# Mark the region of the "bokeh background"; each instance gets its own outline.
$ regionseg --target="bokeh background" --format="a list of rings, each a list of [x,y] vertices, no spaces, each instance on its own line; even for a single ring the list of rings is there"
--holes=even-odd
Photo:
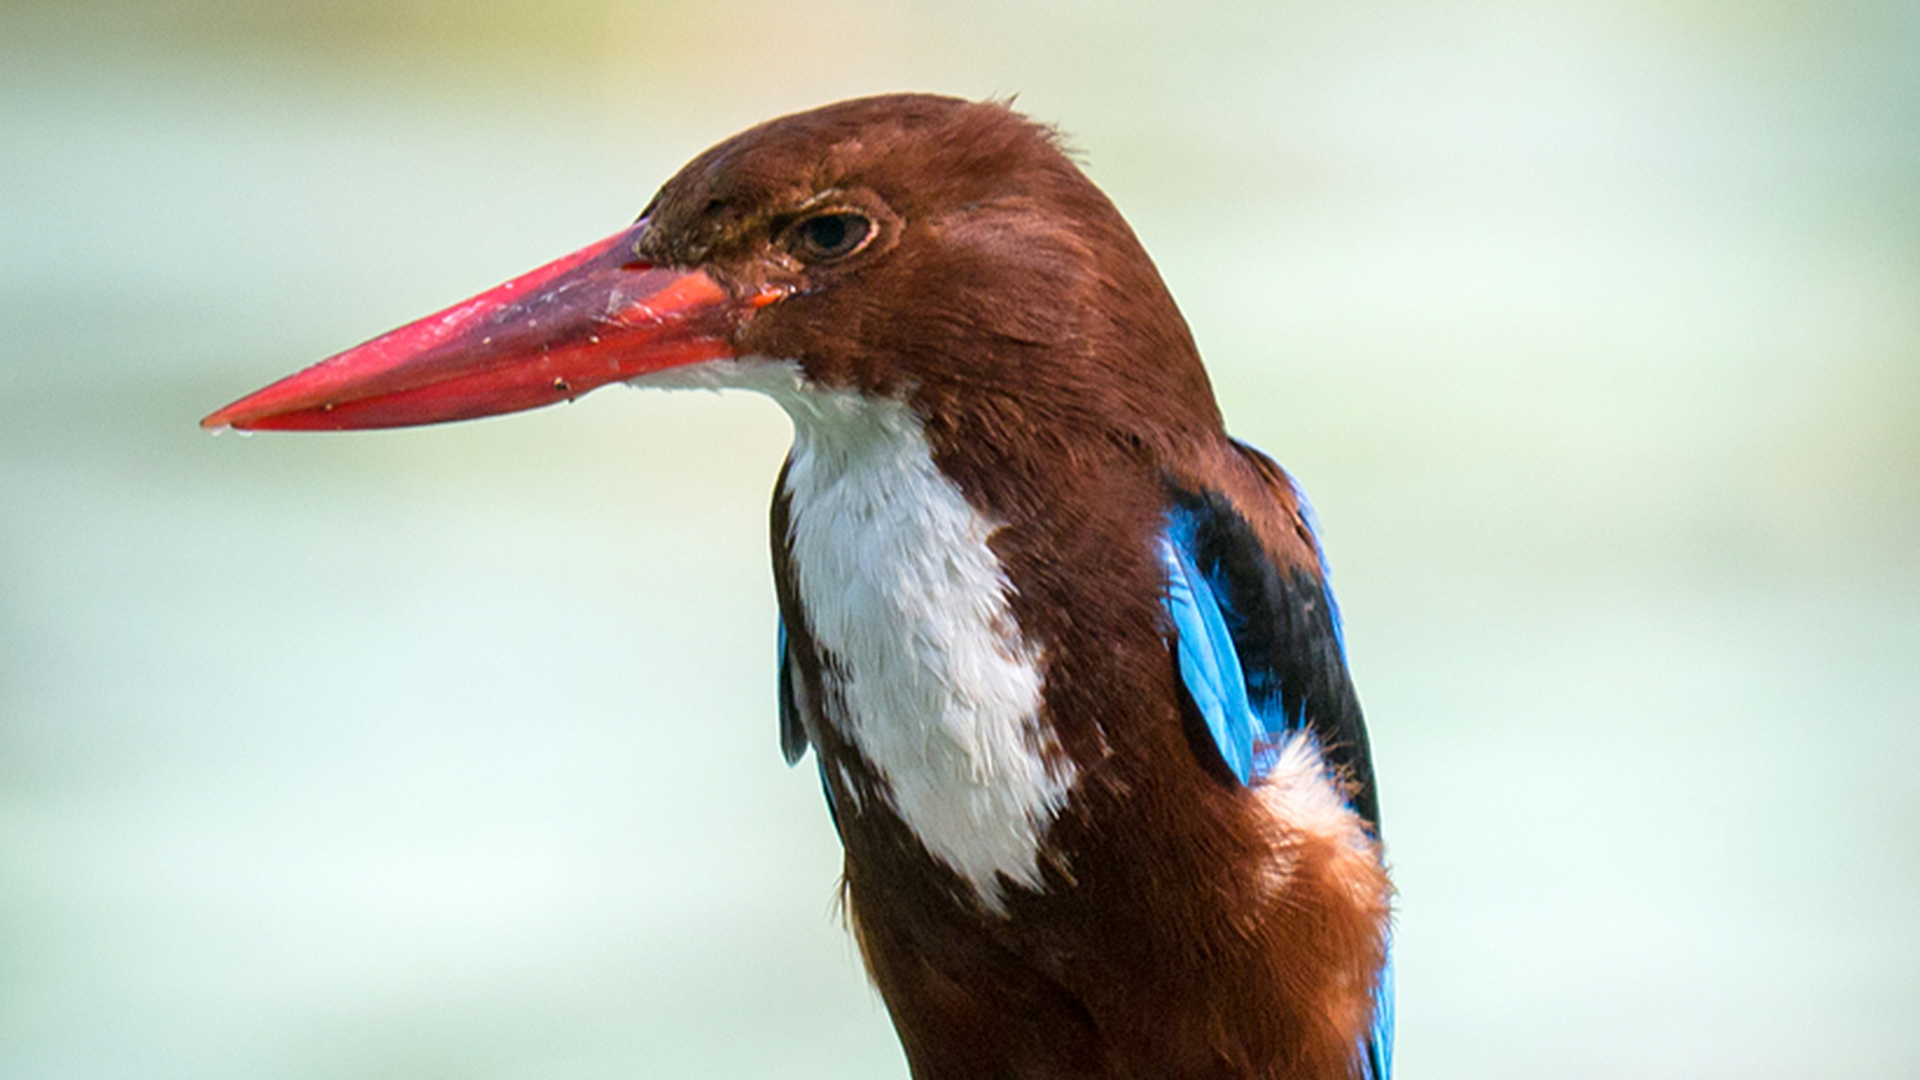
[[[810,768],[785,769],[777,752],[764,505],[789,432],[779,410],[753,397],[602,392],[570,407],[437,429],[367,435],[206,437],[195,420],[246,390],[621,227],[683,159],[753,121],[845,96],[905,88],[1004,96],[1065,129],[1152,250],[1197,333],[1235,431],[1281,457],[1317,497],[1372,727],[1398,884],[1403,1077],[1920,1077],[1920,5],[1898,0],[1386,0],[1380,4],[1060,1],[686,4],[629,0],[0,0],[0,1075],[12,1078],[897,1077],[905,1067],[831,906],[838,854]]]

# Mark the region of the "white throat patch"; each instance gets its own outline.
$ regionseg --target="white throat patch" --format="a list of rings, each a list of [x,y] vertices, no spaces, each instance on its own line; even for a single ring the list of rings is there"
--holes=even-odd
[[[998,526],[978,513],[934,463],[921,424],[905,404],[808,387],[793,363],[747,360],[694,365],[640,381],[644,385],[739,387],[769,393],[795,422],[795,442],[786,482],[793,563],[812,638],[827,656],[827,716],[885,781],[889,804],[931,854],[967,880],[986,907],[1003,911],[999,874],[1030,889],[1040,887],[1039,852],[1046,829],[1064,805],[1076,772],[1039,719],[1043,681],[1041,653],[1021,635],[1006,600],[1013,587],[987,540]]]

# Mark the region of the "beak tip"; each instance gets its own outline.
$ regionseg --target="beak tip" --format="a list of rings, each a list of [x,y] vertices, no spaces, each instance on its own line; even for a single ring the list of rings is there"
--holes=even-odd
[[[199,421],[200,428],[212,434],[217,435],[230,430],[246,431],[252,428],[261,417],[257,410],[241,408],[246,398],[232,403],[207,415]]]

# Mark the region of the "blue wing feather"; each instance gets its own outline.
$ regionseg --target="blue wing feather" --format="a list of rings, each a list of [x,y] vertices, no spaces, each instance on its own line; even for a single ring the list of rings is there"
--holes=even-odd
[[[1200,570],[1196,555],[1197,519],[1190,513],[1176,508],[1160,541],[1168,581],[1165,605],[1176,632],[1176,646],[1182,679],[1231,771],[1242,784],[1251,784],[1268,772],[1274,748],[1290,732],[1302,728],[1302,722],[1288,722],[1278,685],[1268,671],[1250,675],[1242,664],[1232,625],[1242,619],[1227,602],[1227,592]],[[1269,690],[1256,701],[1249,689],[1256,686]]]
[[[1394,968],[1389,938],[1387,960],[1380,974],[1375,990],[1375,1008],[1372,1026],[1365,1048],[1365,1061],[1368,1071],[1364,1080],[1391,1080],[1395,1021],[1395,1001]]]
[[[1176,524],[1162,539],[1162,554],[1168,577],[1166,606],[1176,631],[1178,660],[1182,678],[1230,770],[1243,784],[1254,781],[1254,758],[1258,740],[1268,732],[1265,718],[1257,716],[1248,698],[1246,680],[1219,599],[1199,570],[1191,552],[1189,528],[1187,544],[1180,543],[1180,529]]]
[[[799,673],[794,664],[785,618],[777,620],[778,687],[779,715],[781,747],[784,758],[789,765],[797,764],[808,748],[809,743],[804,720],[801,712],[803,696],[798,685]]]

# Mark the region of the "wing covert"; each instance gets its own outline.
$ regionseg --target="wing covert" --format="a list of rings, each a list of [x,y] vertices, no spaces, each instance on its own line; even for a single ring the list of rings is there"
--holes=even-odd
[[[1243,508],[1219,490],[1173,488],[1159,544],[1167,579],[1166,610],[1174,629],[1180,676],[1226,764],[1241,783],[1254,783],[1272,766],[1279,744],[1300,731],[1311,734],[1328,763],[1350,786],[1348,802],[1377,833],[1378,811],[1366,732],[1359,703],[1348,674],[1341,629],[1305,499],[1282,470],[1252,448],[1236,443],[1264,484],[1274,507]],[[1257,516],[1272,519],[1278,507],[1294,529],[1296,551],[1286,554],[1252,522]]]

